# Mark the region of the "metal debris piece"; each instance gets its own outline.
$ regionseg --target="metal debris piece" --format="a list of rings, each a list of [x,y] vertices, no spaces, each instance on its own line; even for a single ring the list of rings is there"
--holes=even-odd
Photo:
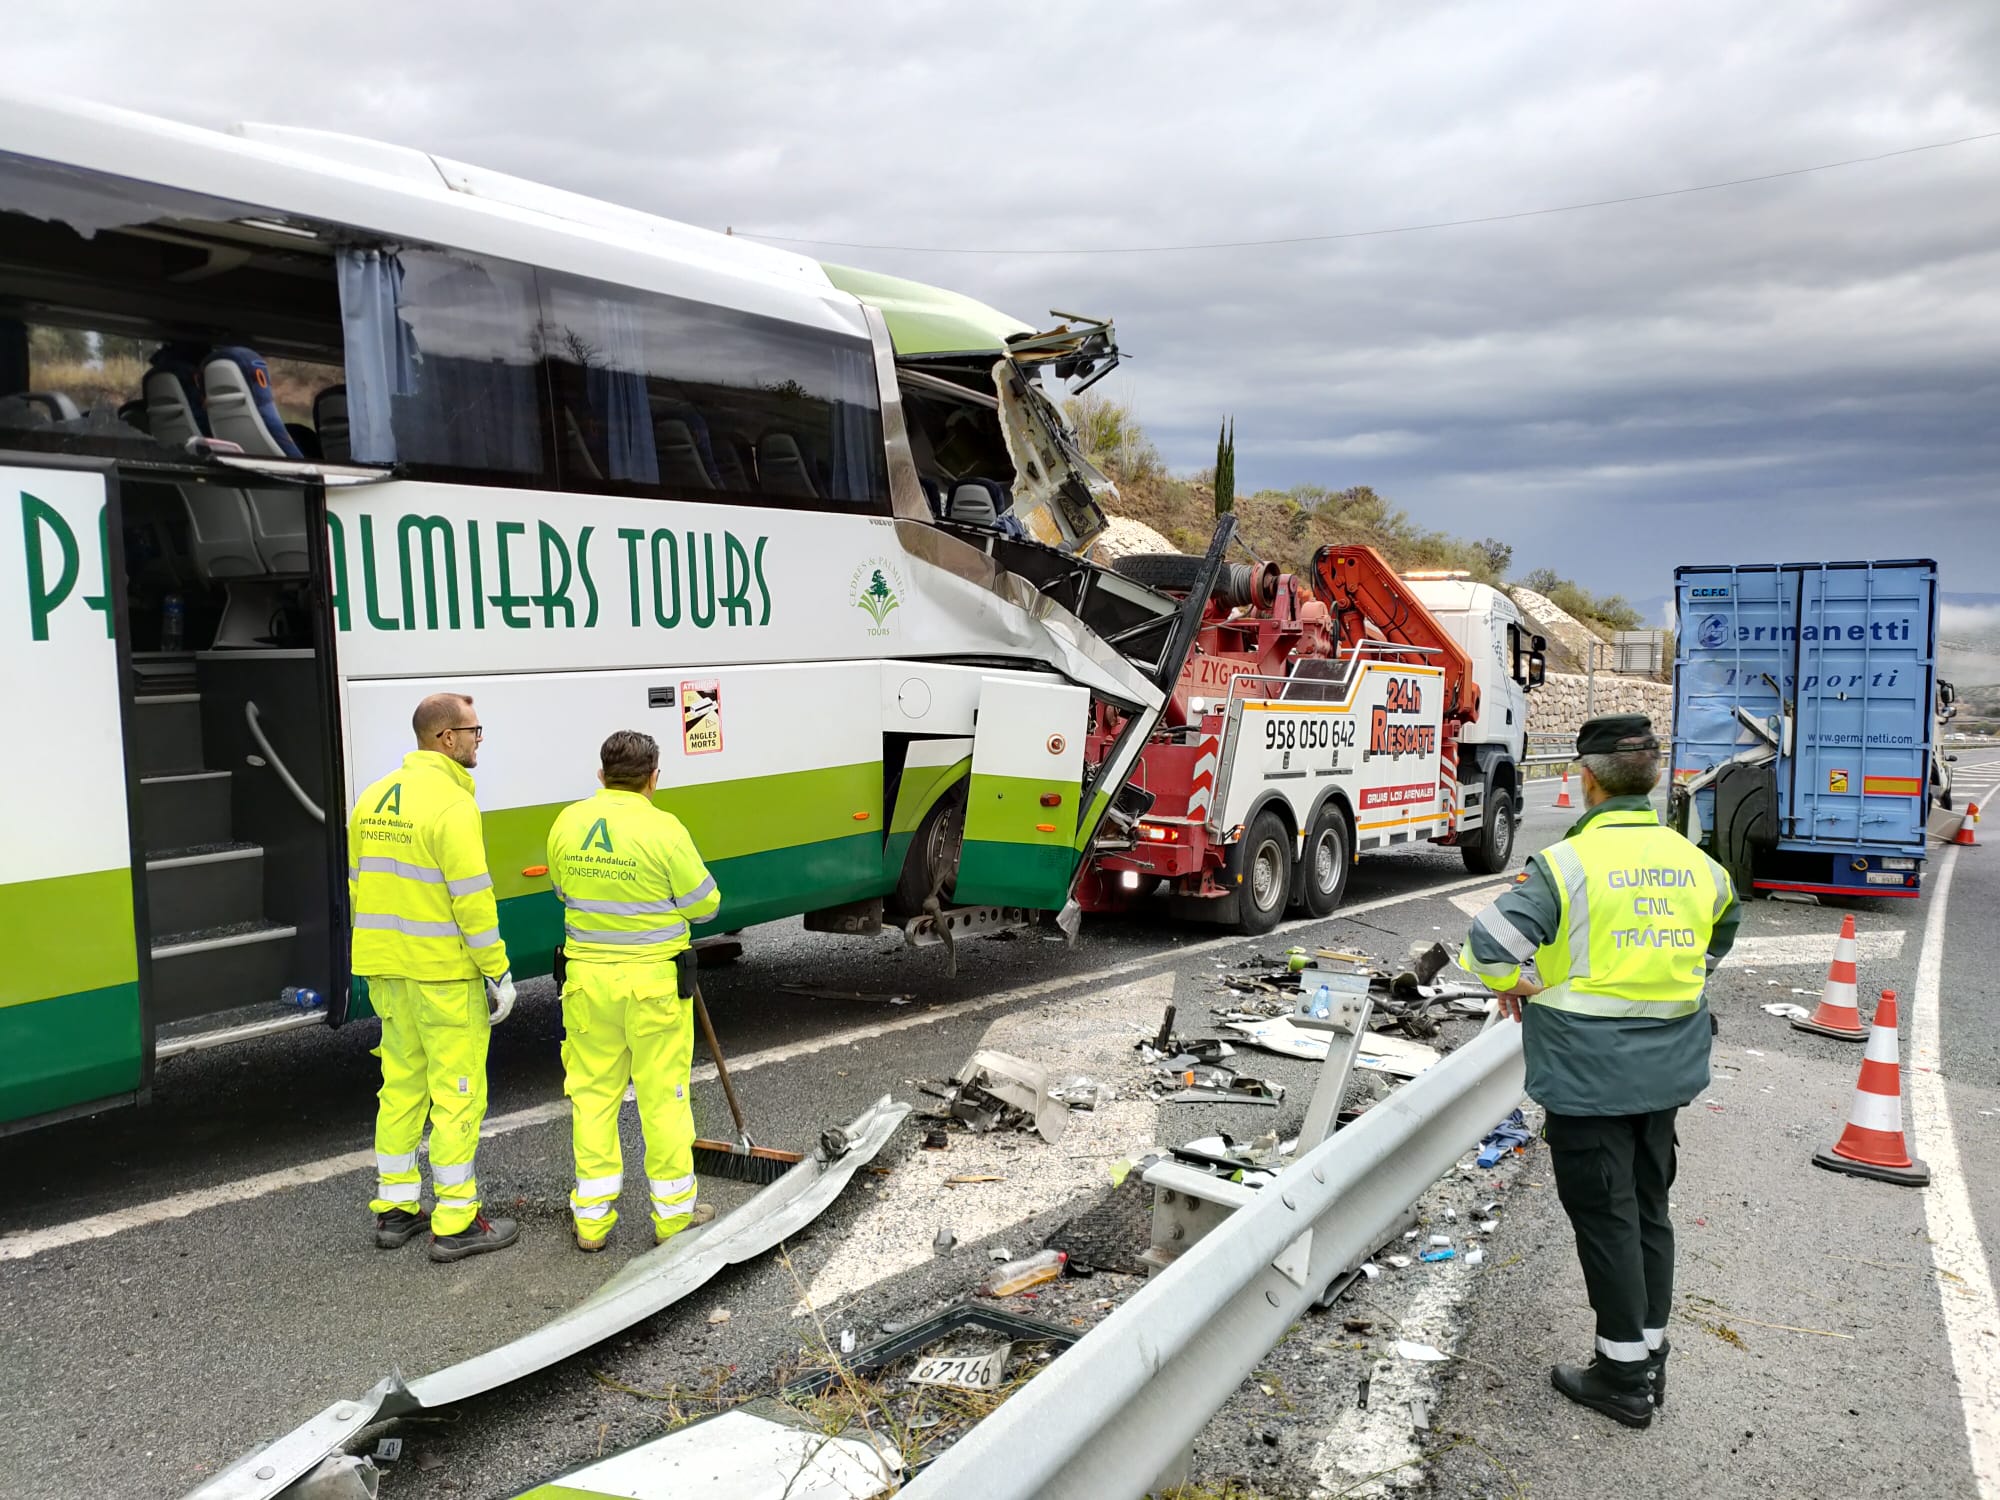
[[[1284,1099],[1285,1090],[1283,1086],[1244,1076],[1230,1074],[1222,1078],[1199,1082],[1164,1096],[1162,1102],[1211,1102],[1274,1107]],[[1199,1074],[1191,1073],[1182,1076],[1195,1079]]]
[[[777,987],[781,992],[811,998],[833,1001],[884,1004],[895,1006],[907,1005],[915,999],[914,995],[906,992],[871,992],[822,988],[794,983],[781,983]]]
[[[1068,1107],[1051,1097],[1048,1071],[1010,1054],[988,1048],[975,1051],[954,1077],[959,1092],[950,1112],[975,1129],[985,1131],[1004,1125],[1030,1124],[1044,1140],[1052,1144],[1059,1140],[1068,1124]]]
[[[290,1433],[234,1462],[194,1491],[189,1500],[271,1500],[372,1422],[440,1410],[541,1370],[643,1320],[691,1294],[726,1267],[752,1259],[790,1238],[825,1211],[859,1169],[878,1153],[910,1110],[886,1095],[840,1132],[848,1150],[834,1158],[817,1151],[735,1210],[670,1238],[665,1244],[635,1256],[582,1303],[508,1344],[409,1382],[392,1373],[359,1398],[336,1402]]]
[[[947,1150],[949,1146],[949,1138],[947,1132],[942,1129],[933,1129],[926,1132],[922,1145],[924,1149],[935,1150]]]

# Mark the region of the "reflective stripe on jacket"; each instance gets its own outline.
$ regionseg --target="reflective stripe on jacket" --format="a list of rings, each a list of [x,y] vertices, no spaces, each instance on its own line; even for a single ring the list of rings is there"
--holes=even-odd
[[[689,946],[691,925],[716,913],[722,897],[681,822],[637,792],[603,788],[592,797],[563,809],[548,832],[547,848],[550,879],[565,908],[565,955],[570,962],[621,962],[667,958]]]
[[[1560,915],[1555,935],[1534,954],[1543,990],[1532,998],[1535,1004],[1586,1016],[1674,1018],[1700,1009],[1711,935],[1734,898],[1727,872],[1682,836],[1662,826],[1649,810],[1604,812],[1541,854],[1558,898]]]
[[[480,977],[497,978],[510,968],[501,934],[471,774],[446,755],[412,750],[398,770],[368,786],[357,798],[349,822],[349,895],[354,927],[351,972],[364,977],[385,976],[434,981]]]

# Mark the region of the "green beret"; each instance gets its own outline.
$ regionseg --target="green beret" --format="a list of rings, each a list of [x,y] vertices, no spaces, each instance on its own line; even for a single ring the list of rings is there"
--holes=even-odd
[[[1576,751],[1579,756],[1607,754],[1658,749],[1659,742],[1653,733],[1649,717],[1641,714],[1603,715],[1586,721],[1578,732]]]

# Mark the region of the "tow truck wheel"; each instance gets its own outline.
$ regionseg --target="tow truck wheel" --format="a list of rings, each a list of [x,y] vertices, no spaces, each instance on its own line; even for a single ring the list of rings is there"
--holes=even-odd
[[[1297,872],[1298,899],[1305,912],[1314,917],[1325,917],[1336,911],[1343,899],[1352,857],[1352,842],[1345,815],[1337,803],[1329,802],[1319,812],[1308,834]]]
[[[1506,789],[1494,788],[1489,790],[1484,809],[1484,821],[1471,842],[1462,846],[1462,858],[1467,869],[1477,874],[1496,874],[1506,869],[1512,857],[1516,826],[1512,796]]]
[[[1293,835],[1287,820],[1276,811],[1268,810],[1257,817],[1241,847],[1240,882],[1238,889],[1238,929],[1245,934],[1260,935],[1277,926],[1288,904],[1293,863]]]

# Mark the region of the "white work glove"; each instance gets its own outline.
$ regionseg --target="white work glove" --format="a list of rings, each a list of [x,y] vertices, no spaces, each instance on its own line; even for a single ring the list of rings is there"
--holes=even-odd
[[[516,985],[509,970],[497,980],[488,980],[486,986],[489,1002],[489,1024],[497,1026],[510,1015],[516,1000]]]

